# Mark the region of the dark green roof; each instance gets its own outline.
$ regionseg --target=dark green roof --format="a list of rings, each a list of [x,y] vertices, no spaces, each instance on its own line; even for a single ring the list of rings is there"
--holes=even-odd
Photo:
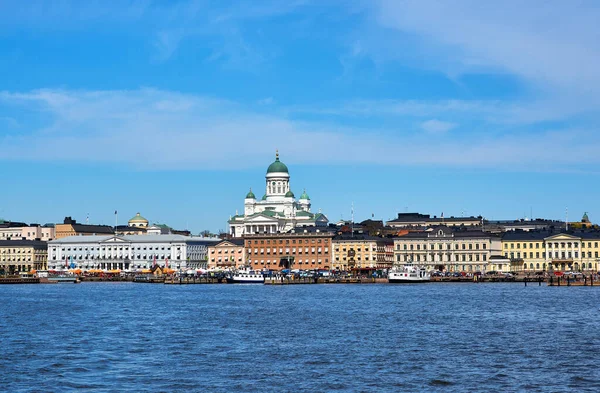
[[[310,199],[307,193],[306,192],[305,188],[301,196],[300,195],[300,199],[304,199],[308,200]]]
[[[263,195],[262,200],[267,200],[267,195],[265,195],[267,194]]]
[[[288,170],[287,166],[279,160],[279,156],[277,152],[276,156],[276,160],[269,166],[267,170],[267,174],[270,173],[278,172],[289,173]]]
[[[285,195],[285,197],[290,197],[294,198],[295,197],[293,192],[290,189]]]
[[[250,218],[262,215],[272,217],[280,216],[282,215],[278,212],[270,210],[266,210],[261,212],[259,212],[251,215],[247,217]]]
[[[252,189],[250,189],[250,190],[246,196],[246,199],[250,198],[251,199],[256,199],[255,195],[252,191]]]

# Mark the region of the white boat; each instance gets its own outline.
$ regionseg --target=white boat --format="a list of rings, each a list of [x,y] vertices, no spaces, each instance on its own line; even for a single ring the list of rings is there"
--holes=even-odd
[[[263,284],[265,280],[264,276],[262,275],[260,271],[251,270],[250,268],[243,268],[236,271],[227,276],[227,283],[252,283]]]
[[[405,266],[394,267],[388,274],[388,279],[389,283],[417,283],[430,282],[431,280],[430,274],[428,273],[424,267],[417,266],[411,265],[403,265]]]

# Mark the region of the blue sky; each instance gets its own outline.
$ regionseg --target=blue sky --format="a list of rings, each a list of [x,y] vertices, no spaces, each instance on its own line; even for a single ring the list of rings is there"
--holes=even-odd
[[[262,196],[266,169],[277,150],[290,169],[292,190],[299,195],[305,187],[316,210],[321,209],[333,221],[348,219],[354,202],[356,219],[389,219],[404,211],[449,215],[481,215],[491,219],[515,219],[530,216],[564,219],[566,207],[573,221],[587,211],[594,222],[598,221],[600,92],[600,5],[594,1],[386,1],[311,0],[285,1],[28,1],[0,1],[0,160],[4,188],[0,196],[0,218],[30,222],[60,222],[66,216],[95,223],[114,224],[114,210],[118,210],[121,225],[138,211],[151,220],[190,230],[226,230],[229,216],[243,209],[243,198],[250,187]]]

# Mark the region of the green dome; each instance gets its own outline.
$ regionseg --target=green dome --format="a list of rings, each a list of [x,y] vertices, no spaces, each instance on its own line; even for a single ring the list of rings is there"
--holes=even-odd
[[[246,195],[246,199],[256,199],[255,195],[252,191],[252,189],[250,189],[249,193]]]
[[[267,194],[263,195],[262,200],[264,200],[262,201],[267,200],[267,195],[265,195]]]
[[[139,214],[141,213],[137,213],[136,216],[135,216],[128,221],[131,222],[144,222],[148,223],[148,220],[144,218],[144,217]]]
[[[276,160],[269,166],[267,170],[267,174],[270,173],[278,172],[289,173],[288,170],[287,166],[279,160],[279,155],[280,154],[276,153]]]
[[[306,192],[305,188],[304,191],[300,197],[300,199],[304,199],[308,200],[310,199],[307,193]]]
[[[294,198],[294,194],[290,189],[285,195],[285,197],[290,197]]]

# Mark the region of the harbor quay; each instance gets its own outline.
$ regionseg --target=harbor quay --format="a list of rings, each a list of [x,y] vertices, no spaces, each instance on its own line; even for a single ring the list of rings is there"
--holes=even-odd
[[[235,271],[204,274],[164,274],[157,268],[155,274],[109,274],[105,275],[67,274],[44,277],[33,276],[29,277],[22,277],[16,276],[0,278],[0,284],[47,284],[70,283],[102,283],[127,282],[153,284],[178,285],[209,284],[234,284],[238,283],[272,285],[336,284],[394,284],[385,273],[381,275],[351,275],[346,272],[315,272],[305,271],[282,273],[256,273],[260,279],[246,281],[236,281],[233,277],[242,276],[249,273]],[[537,285],[544,285],[558,287],[583,286],[600,287],[600,276],[595,274],[509,275],[495,273],[486,275],[436,275],[421,282],[428,285],[457,283],[474,284],[499,283],[520,283],[526,286]]]

